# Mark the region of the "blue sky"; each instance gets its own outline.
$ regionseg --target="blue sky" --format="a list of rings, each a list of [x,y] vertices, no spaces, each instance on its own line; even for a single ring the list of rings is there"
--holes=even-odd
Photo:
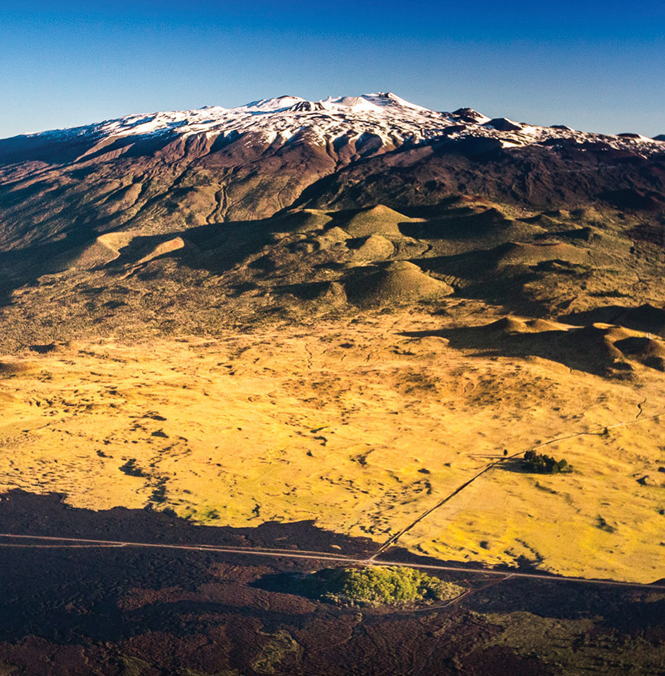
[[[231,107],[259,98],[292,94],[312,99],[390,90],[409,100],[442,111],[469,105],[490,116],[505,116],[538,124],[563,124],[590,131],[613,133],[635,131],[651,136],[665,132],[665,0],[550,2],[529,3],[506,0],[465,2],[384,0],[380,2],[310,0],[209,2],[204,0],[111,2],[0,2],[0,137],[93,122],[128,114],[216,105]]]

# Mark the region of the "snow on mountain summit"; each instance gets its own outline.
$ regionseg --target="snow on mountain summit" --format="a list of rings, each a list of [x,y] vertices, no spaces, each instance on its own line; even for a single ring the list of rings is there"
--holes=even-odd
[[[236,108],[209,107],[194,111],[168,112],[145,116],[131,116],[94,125],[90,130],[105,136],[124,136],[137,134],[162,133],[172,131],[185,135],[205,133],[226,135],[230,133],[242,134],[250,132],[264,136],[269,143],[280,137],[286,141],[305,128],[309,131],[313,142],[325,143],[343,135],[359,136],[368,132],[378,136],[386,144],[400,143],[409,138],[424,140],[449,124],[445,115],[408,102],[391,93],[378,93],[359,96],[330,97],[320,101],[311,101],[295,96],[284,96],[254,101]]]
[[[270,99],[263,99],[249,103],[235,110],[244,110],[263,113],[268,113],[287,110],[297,104],[307,100],[297,97],[286,95]]]
[[[421,143],[440,137],[451,139],[466,137],[494,138],[506,149],[538,143],[569,140],[579,143],[601,141],[615,148],[628,148],[646,155],[662,151],[662,143],[636,135],[606,136],[575,131],[563,126],[541,127],[514,122],[505,118],[490,118],[470,108],[460,108],[451,113],[437,112],[407,101],[391,92],[338,97],[315,101],[289,95],[259,100],[231,109],[211,105],[197,110],[134,115],[74,129],[60,130],[32,136],[88,136],[105,143],[112,139],[133,136],[141,137],[168,134],[186,137],[193,135],[219,136],[233,138],[250,133],[268,144],[288,142],[306,135],[308,142],[325,146],[339,139],[356,140],[369,135],[377,138],[386,149],[397,147],[407,141]]]

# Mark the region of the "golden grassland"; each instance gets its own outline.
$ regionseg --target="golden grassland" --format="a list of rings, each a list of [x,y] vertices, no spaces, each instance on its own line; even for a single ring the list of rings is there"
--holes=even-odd
[[[62,345],[44,355],[30,351],[0,361],[0,491],[62,492],[72,506],[99,509],[115,507],[171,509],[181,516],[212,525],[254,526],[267,521],[315,520],[322,528],[374,539],[378,544],[410,523],[493,460],[557,438],[589,432],[545,447],[544,452],[567,459],[575,468],[574,474],[550,476],[522,473],[509,464],[490,471],[403,536],[399,543],[416,551],[459,562],[512,563],[523,556],[547,570],[562,574],[650,582],[665,575],[665,457],[665,418],[649,418],[665,410],[664,374],[638,365],[631,379],[602,378],[541,357],[487,355],[477,350],[453,349],[443,337],[409,337],[408,332],[435,330],[448,320],[426,314],[404,312],[317,323],[252,334],[231,333],[216,339],[193,338],[128,345],[109,341]]]

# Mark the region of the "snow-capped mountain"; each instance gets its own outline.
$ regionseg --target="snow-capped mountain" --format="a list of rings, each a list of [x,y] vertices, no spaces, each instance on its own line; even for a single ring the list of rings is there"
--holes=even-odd
[[[452,122],[446,116],[413,104],[390,94],[371,94],[358,97],[343,97],[314,102],[299,97],[287,96],[255,101],[237,108],[208,107],[192,111],[158,113],[150,115],[134,115],[71,131],[82,134],[92,134],[104,137],[155,134],[174,132],[182,136],[201,134],[222,135],[259,134],[267,144],[279,140],[288,142],[305,130],[310,131],[309,141],[322,144],[346,135],[376,134],[386,144],[400,145],[405,139],[423,140],[436,135]]]
[[[582,143],[601,139],[605,143],[616,149],[626,148],[647,155],[662,151],[662,145],[655,140],[635,134],[609,136],[576,131],[564,126],[545,127],[516,122],[505,118],[492,119],[469,108],[460,109],[450,113],[433,111],[407,101],[392,93],[374,93],[355,97],[347,96],[316,101],[290,96],[254,101],[238,108],[208,107],[196,110],[133,115],[92,125],[31,135],[25,138],[94,139],[106,145],[109,141],[123,138],[171,135],[186,138],[203,135],[212,139],[220,137],[231,139],[250,133],[266,144],[284,144],[306,137],[309,143],[325,146],[331,143],[358,142],[369,136],[378,140],[383,148],[396,148],[407,142],[414,144],[429,142],[440,137],[455,139],[467,137],[494,138],[505,148],[571,139]],[[87,154],[101,149],[94,146],[88,149]]]
[[[152,235],[223,223],[262,220],[289,209],[350,209],[384,203],[399,210],[434,205],[453,196],[472,196],[529,209],[568,208],[600,203],[626,209],[665,211],[665,143],[633,134],[609,136],[576,131],[565,126],[541,127],[502,118],[491,118],[466,107],[449,113],[429,110],[387,92],[313,101],[291,96],[260,100],[232,109],[213,107],[190,111],[134,115],[86,126],[0,140],[0,250],[21,249],[29,242],[66,243],[128,228]]]

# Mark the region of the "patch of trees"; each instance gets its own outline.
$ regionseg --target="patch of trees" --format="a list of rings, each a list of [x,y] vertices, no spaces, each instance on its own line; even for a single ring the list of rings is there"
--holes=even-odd
[[[425,603],[456,598],[466,591],[463,587],[426,574],[418,570],[404,566],[368,566],[351,568],[329,568],[306,574],[282,573],[264,576],[254,584],[259,588],[304,596],[316,600],[348,605],[398,605],[410,603]]]
[[[330,600],[346,603],[372,605],[387,605],[413,602],[445,600],[454,598],[463,593],[464,589],[456,585],[426,574],[416,569],[405,567],[371,566],[373,567],[337,569],[328,579],[326,598]]]
[[[543,474],[548,474],[569,473],[573,471],[573,467],[564,459],[557,461],[554,457],[543,454],[539,454],[532,450],[525,452],[522,462],[522,466],[526,471]]]

